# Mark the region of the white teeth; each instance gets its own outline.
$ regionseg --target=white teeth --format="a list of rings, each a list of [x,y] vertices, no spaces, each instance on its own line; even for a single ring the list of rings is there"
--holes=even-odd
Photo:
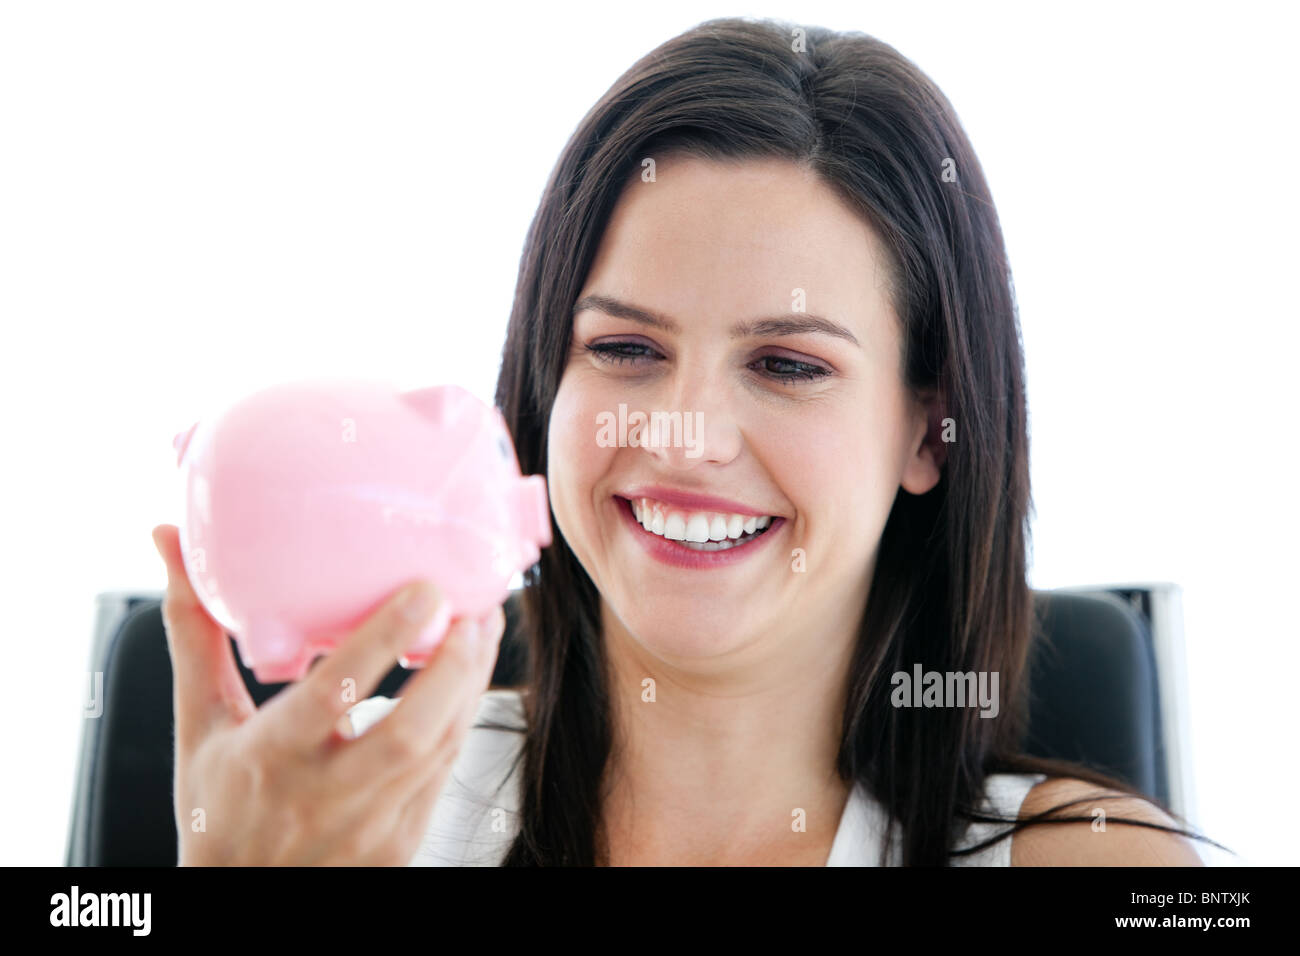
[[[707,515],[697,513],[690,516],[686,523],[686,529],[685,540],[695,542],[703,542],[709,540],[709,521]]]
[[[642,497],[632,501],[633,511],[639,523],[648,531],[662,535],[664,531],[664,516],[660,509],[652,507],[652,503]]]
[[[771,526],[772,517],[708,512],[689,512],[669,507],[645,497],[630,500],[631,508],[637,521],[646,531],[673,540],[705,545],[707,550],[717,547],[729,547],[734,543],[744,543],[750,536]]]

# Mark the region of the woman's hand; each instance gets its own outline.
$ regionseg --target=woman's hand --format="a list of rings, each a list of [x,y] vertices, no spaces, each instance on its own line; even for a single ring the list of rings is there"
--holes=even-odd
[[[298,682],[287,687],[258,709],[246,690],[224,629],[205,612],[185,575],[176,526],[159,525],[152,536],[168,570],[168,586],[162,609],[173,670],[175,727],[175,805],[180,865],[405,865],[413,857],[490,679],[505,618],[499,607],[478,621],[459,619],[428,665],[407,680],[395,709],[355,740],[346,712],[355,701],[369,696],[432,617],[440,601],[433,586],[415,584],[401,590]],[[343,688],[350,678],[356,699],[345,698]]]

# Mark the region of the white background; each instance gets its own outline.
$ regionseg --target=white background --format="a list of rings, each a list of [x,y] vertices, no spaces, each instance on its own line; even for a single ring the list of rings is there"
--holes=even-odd
[[[658,1],[647,6],[538,4],[452,15],[435,3],[6,3],[0,7],[0,319],[3,323],[3,608],[9,678],[0,799],[0,864],[62,863],[97,591],[162,588],[166,577],[148,532],[179,517],[172,437],[212,403],[272,382],[325,372],[385,377],[404,387],[455,381],[491,400],[523,239],[550,169],[576,123],[616,77],[653,46],[706,18],[741,13],[874,33],[917,62],[953,100],[989,177],[1010,248],[1025,338],[1032,423],[1036,587],[1167,580],[1183,585],[1200,826],[1254,863],[1294,863],[1300,841],[1276,811],[1296,788],[1291,717],[1296,694],[1295,509],[1296,183],[1294,32],[1281,4],[1092,4],[1059,12],[1044,4],[803,2],[752,7]]]

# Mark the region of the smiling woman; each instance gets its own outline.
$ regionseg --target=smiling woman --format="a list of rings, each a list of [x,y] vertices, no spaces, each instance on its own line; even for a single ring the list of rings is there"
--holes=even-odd
[[[488,861],[510,865],[661,863],[703,864],[1200,862],[1171,819],[1115,781],[1076,766],[1020,756],[1032,611],[1025,567],[1029,490],[1023,364],[1011,284],[997,216],[977,159],[945,97],[893,48],[866,36],[740,20],[716,20],[676,37],[635,64],[589,112],[561,154],[527,238],[496,397],[512,432],[524,473],[548,474],[556,535],[525,583],[522,627],[532,660],[528,687],[489,697],[519,721],[515,797],[486,796],[513,824],[464,834],[467,846],[496,835]],[[921,670],[998,676],[999,707],[895,707],[892,674]],[[678,442],[601,442],[595,423],[624,409],[698,417],[695,454]],[[1096,831],[1092,807],[1105,806],[1110,827]],[[471,734],[461,767],[479,767]]]

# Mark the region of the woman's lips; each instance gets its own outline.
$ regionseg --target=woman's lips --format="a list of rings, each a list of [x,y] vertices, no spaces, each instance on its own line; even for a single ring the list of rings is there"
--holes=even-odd
[[[715,496],[689,493],[656,485],[645,485],[622,489],[614,496],[628,499],[649,498],[665,506],[673,506],[686,511],[709,511],[725,513],[738,513],[744,515],[764,516],[764,512],[758,511],[744,504]]]
[[[785,518],[774,517],[767,529],[741,544],[722,550],[704,551],[689,547],[681,542],[668,539],[646,530],[636,519],[629,499],[613,495],[613,502],[623,522],[649,555],[662,563],[679,568],[698,569],[724,567],[743,561],[765,548],[767,539],[771,538],[784,526]]]

